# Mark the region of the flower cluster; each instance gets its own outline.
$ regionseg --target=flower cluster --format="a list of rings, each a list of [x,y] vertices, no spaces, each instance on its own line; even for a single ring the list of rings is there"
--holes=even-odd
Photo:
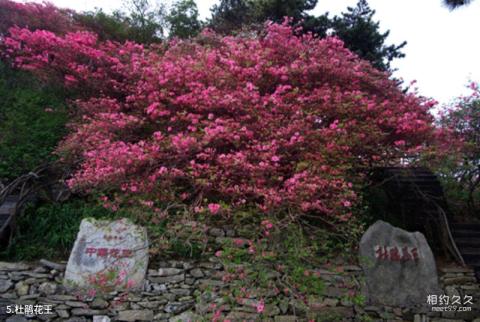
[[[253,206],[266,213],[287,210],[291,213],[309,213],[336,222],[348,221],[357,198],[351,180],[353,171],[372,166],[398,162],[399,158],[420,151],[433,134],[432,118],[428,111],[434,104],[412,94],[405,94],[387,74],[377,70],[345,48],[338,38],[317,39],[308,34],[300,35],[286,22],[282,24],[267,24],[265,35],[256,37],[221,37],[207,31],[193,41],[174,41],[167,46],[146,48],[133,43],[99,42],[95,35],[85,32],[75,32],[60,36],[49,32],[12,28],[10,35],[2,41],[4,57],[16,65],[50,78],[54,75],[62,80],[67,87],[79,90],[76,104],[80,115],[71,125],[72,131],[59,148],[67,160],[80,161],[80,166],[69,183],[71,187],[89,191],[94,189],[128,195],[144,195],[154,201],[201,200],[196,210],[207,209],[213,215],[226,212],[220,205],[228,204],[233,208]]]
[[[57,33],[63,34],[80,28],[73,20],[74,12],[67,9],[59,9],[52,4],[47,2],[39,3],[30,2],[28,3],[23,3],[7,0],[0,0],[0,35],[6,33],[10,27],[15,26],[27,28],[31,30],[37,30],[37,29],[53,31]]]

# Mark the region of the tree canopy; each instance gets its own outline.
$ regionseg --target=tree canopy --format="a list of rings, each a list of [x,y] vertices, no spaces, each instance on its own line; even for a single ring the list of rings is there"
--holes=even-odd
[[[473,0],[443,0],[445,5],[447,5],[449,8],[454,9],[470,4]]]
[[[344,41],[346,47],[350,49],[361,57],[369,61],[377,68],[383,70],[390,70],[390,64],[394,59],[405,57],[401,50],[405,46],[406,42],[396,45],[386,45],[389,31],[381,33],[380,28],[380,23],[373,19],[375,11],[370,8],[366,0],[360,0],[355,7],[350,7],[339,16],[330,17],[326,14],[319,16],[313,16],[308,13],[317,4],[316,0],[287,1],[265,0],[223,0],[212,8],[212,17],[208,25],[220,34],[231,34],[246,29],[261,29],[265,21],[281,22],[286,16],[290,17],[292,23],[302,27],[304,32],[311,32],[318,36],[323,38],[327,36],[328,30],[330,35],[335,35]]]

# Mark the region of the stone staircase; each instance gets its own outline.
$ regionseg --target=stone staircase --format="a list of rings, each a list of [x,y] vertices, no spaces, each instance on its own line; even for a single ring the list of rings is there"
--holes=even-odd
[[[4,246],[8,244],[9,241],[14,230],[16,209],[17,209],[17,205],[19,201],[19,195],[11,195],[6,197],[2,204],[0,206],[0,245]]]
[[[478,280],[480,281],[480,223],[462,223],[456,222],[449,210],[443,191],[442,187],[436,175],[426,168],[409,168],[389,167],[381,169],[380,176],[385,180],[384,187],[393,203],[389,208],[399,216],[406,216],[405,224],[413,229],[424,230],[430,230],[437,234],[444,232],[449,232],[451,237],[449,238],[452,244],[450,248],[455,253],[459,254],[458,259],[474,269]],[[439,220],[443,215],[445,220]],[[442,224],[445,227],[437,227]]]
[[[451,223],[452,234],[456,244],[466,264],[474,268],[477,278],[480,277],[480,223]]]

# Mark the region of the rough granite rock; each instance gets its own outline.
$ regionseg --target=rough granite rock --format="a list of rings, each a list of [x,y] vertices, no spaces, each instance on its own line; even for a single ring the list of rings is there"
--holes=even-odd
[[[101,274],[116,274],[115,280],[109,286],[114,290],[135,289],[143,288],[148,262],[148,243],[146,229],[133,224],[127,218],[114,221],[105,221],[88,218],[82,220],[78,234],[66,268],[64,283],[67,288],[92,288],[92,280],[98,279]]]
[[[10,289],[13,285],[13,284],[10,280],[6,280],[2,279],[0,281],[0,293],[3,293]]]
[[[94,316],[93,318],[93,322],[109,322],[112,320],[107,316]]]
[[[196,314],[191,311],[186,311],[181,314],[170,318],[169,321],[170,322],[187,322],[200,321],[203,319],[198,315]]]
[[[373,304],[406,307],[418,305],[426,305],[427,296],[434,294],[439,295],[443,292],[439,288],[435,261],[431,250],[423,234],[416,232],[411,233],[379,220],[366,231],[360,242],[360,262],[364,271],[369,302]]]
[[[120,321],[125,321],[129,322],[138,321],[152,321],[154,317],[153,311],[149,310],[128,310],[126,311],[120,311],[117,319]]]

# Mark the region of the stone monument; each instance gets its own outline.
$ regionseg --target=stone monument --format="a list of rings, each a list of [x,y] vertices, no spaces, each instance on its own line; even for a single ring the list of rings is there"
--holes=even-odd
[[[98,289],[107,291],[112,290],[139,289],[143,287],[144,280],[148,264],[148,242],[146,229],[133,224],[127,218],[114,221],[97,220],[90,218],[82,220],[78,234],[66,268],[64,284],[67,288]]]
[[[419,232],[409,232],[393,226],[386,222],[379,220],[367,229],[360,242],[360,261],[365,274],[368,300],[372,304],[406,307],[427,305],[427,295],[438,295],[442,293],[438,285],[437,270],[433,254],[423,234]]]

